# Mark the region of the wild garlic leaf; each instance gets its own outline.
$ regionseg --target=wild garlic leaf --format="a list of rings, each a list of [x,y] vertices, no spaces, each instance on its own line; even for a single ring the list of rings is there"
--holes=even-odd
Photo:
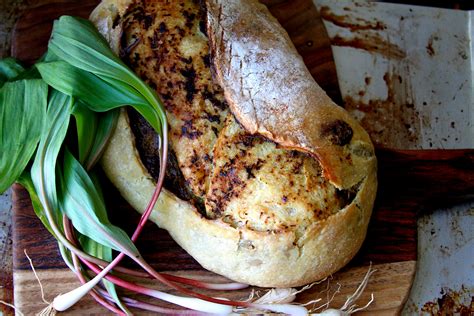
[[[90,72],[113,85],[117,85],[121,90],[127,87],[139,93],[148,103],[154,115],[145,117],[159,134],[161,130],[156,128],[165,125],[166,120],[166,116],[161,102],[154,91],[152,90],[111,51],[102,35],[97,31],[91,22],[83,19],[66,16],[62,16],[54,25],[51,39],[48,46],[51,51],[62,60],[77,68]],[[137,109],[140,113],[145,112],[145,109]]]
[[[75,119],[78,143],[79,162],[84,165],[84,163],[88,156],[93,145],[96,131],[97,131],[99,118],[98,118],[97,113],[89,109],[85,104],[81,102],[77,102],[73,109],[72,113]]]
[[[75,118],[78,138],[78,142],[79,162],[84,166],[86,170],[91,170],[100,158],[115,127],[120,113],[118,109],[105,112],[106,113],[98,113],[91,110],[84,104],[81,102],[77,102],[76,106],[74,107],[73,114]]]
[[[58,241],[58,246],[61,256],[63,260],[71,271],[75,272],[76,270],[74,265],[73,262],[71,251],[62,244],[62,243]]]
[[[69,16],[62,16],[59,20],[55,21],[50,42],[47,48],[61,59],[68,62],[75,67],[82,69],[100,76],[104,76],[114,78],[118,77],[126,83],[130,84],[139,78],[133,72],[129,70],[121,60],[114,54],[101,34],[95,28],[91,22],[83,19]]]
[[[36,65],[44,81],[55,89],[64,93],[78,98],[89,105],[94,111],[103,112],[113,108],[130,104],[146,104],[146,100],[129,88],[127,89],[118,89],[91,73],[74,67],[63,61],[56,61],[58,62],[42,63]]]
[[[117,292],[116,286],[111,282],[105,279],[102,281],[107,291],[111,296],[122,311],[127,315],[133,315],[127,308],[120,299]]]
[[[34,153],[41,135],[46,114],[46,110],[48,87],[41,79],[34,79],[32,80],[22,80],[11,82],[7,82],[0,90],[0,147],[2,151],[0,155],[0,193],[8,189],[11,185],[23,172]]]
[[[77,102],[73,109],[72,113],[75,118],[78,141],[79,162],[83,165],[87,159],[94,143],[96,133],[98,128],[99,120],[97,113],[89,109],[86,105],[81,102]]]
[[[0,59],[0,87],[2,87],[5,82],[10,81],[19,76],[19,75],[25,71],[25,69],[16,59],[9,57],[8,58]]]
[[[67,133],[72,109],[72,98],[54,89],[51,93],[48,104],[47,116],[45,124],[34,162],[31,169],[31,176],[35,189],[44,208],[48,208],[53,214],[55,222],[61,227],[62,218],[59,213],[56,176],[56,168],[58,156]]]
[[[84,251],[91,255],[104,260],[108,262],[112,262],[112,249],[101,244],[91,239],[84,235],[80,234],[79,235],[78,239]],[[102,281],[106,289],[111,296],[115,301],[120,308],[128,315],[132,315],[131,313],[121,301],[118,295],[115,285],[111,282],[104,279]]]
[[[82,234],[102,244],[118,251],[123,252],[128,256],[139,257],[140,255],[137,249],[129,237],[123,230],[116,226],[112,225],[108,219],[106,209],[100,194],[88,174],[81,165],[68,150],[65,150],[63,163],[59,178],[61,183],[61,209],[71,220],[75,228]]]
[[[86,103],[93,111],[100,112],[108,111],[126,105],[131,105],[152,124],[155,129],[161,130],[161,126],[157,120],[156,114],[154,110],[141,95],[135,92],[132,88],[125,86],[120,82],[112,85],[101,79],[93,74],[74,67],[63,61],[58,62],[44,63],[36,65],[43,79],[52,87],[64,93],[75,97]]]
[[[124,65],[122,61],[113,53],[104,37],[98,32],[96,28],[89,20],[77,17],[64,15],[58,20],[54,21],[52,35],[49,48],[57,47],[57,49],[52,49],[52,51],[59,51],[66,55],[70,53],[71,46],[77,46],[74,50],[83,50],[89,54],[98,53],[94,56],[104,56],[106,61],[114,67],[116,67],[116,64]],[[61,44],[64,39],[69,39],[74,40],[74,43],[68,43],[68,48],[57,44]],[[85,55],[80,54],[76,56],[78,60]],[[64,59],[60,54],[55,54]],[[58,35],[61,39],[56,38]],[[90,72],[95,68],[91,68]]]
[[[45,213],[40,200],[37,194],[32,180],[30,172],[25,172],[18,178],[17,182],[21,184],[28,192],[32,203],[33,209],[36,215],[40,220],[45,227],[50,233],[53,236],[57,239],[56,235],[52,229],[50,224]]]
[[[95,134],[94,141],[87,157],[84,163],[85,170],[91,170],[96,164],[102,155],[110,138],[112,135],[117,123],[119,117],[120,111],[119,109],[115,109],[106,112],[98,114],[99,118],[98,126]]]

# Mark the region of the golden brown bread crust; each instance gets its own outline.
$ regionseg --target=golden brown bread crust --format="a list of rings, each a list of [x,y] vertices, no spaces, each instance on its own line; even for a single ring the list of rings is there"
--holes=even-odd
[[[305,115],[319,121],[318,115],[322,113],[328,117],[344,120],[354,131],[350,141],[350,146],[343,146],[342,153],[358,145],[364,146],[358,151],[366,154],[368,158],[363,169],[368,172],[359,178],[356,194],[349,204],[339,211],[333,210],[325,216],[309,220],[302,230],[292,228],[276,230],[255,229],[255,225],[245,225],[236,228],[235,222],[226,222],[223,217],[212,220],[203,217],[190,203],[181,200],[167,190],[163,191],[154,210],[151,219],[161,227],[168,230],[174,239],[206,268],[238,281],[261,286],[285,287],[302,285],[324,277],[338,270],[353,257],[364,240],[376,191],[375,158],[365,150],[366,143],[355,141],[363,136],[356,136],[360,127],[344,114],[338,115],[325,113],[316,107],[307,106]],[[122,112],[117,128],[105,153],[102,162],[105,172],[130,204],[139,211],[143,211],[154,189],[154,182],[140,160],[125,112]],[[126,14],[127,8],[133,1],[106,1],[102,2],[90,17],[111,42],[112,47],[120,47],[116,43],[121,32],[121,24],[116,22]],[[337,143],[339,135],[334,136],[334,131],[339,132],[338,126],[329,126],[326,132],[330,139]],[[279,142],[280,131],[274,133],[272,140]],[[293,147],[309,152],[315,148],[309,150],[297,142],[298,146]],[[232,95],[224,85],[226,96],[232,101]],[[285,33],[277,24],[274,31],[278,33]],[[262,116],[258,119],[272,121],[271,117]],[[302,85],[313,87],[302,78]],[[316,90],[324,94],[318,97],[325,100],[325,94],[320,90]],[[330,149],[333,154],[342,152]],[[233,107],[239,110],[234,100]],[[281,125],[282,132],[287,126]],[[246,1],[246,5],[256,5]],[[296,55],[291,55],[296,59],[301,58]],[[336,113],[346,113],[336,109]],[[324,174],[328,174],[328,164]],[[295,127],[288,122],[290,129]],[[224,159],[228,152],[223,152]],[[346,157],[338,156],[338,160]],[[293,96],[294,101],[299,97]],[[300,134],[307,134],[303,130]]]
[[[374,167],[375,161],[373,146],[367,133],[347,112],[332,101],[314,80],[287,34],[265,6],[254,0],[207,0],[208,30],[214,64],[218,80],[223,88],[232,111],[242,125],[250,132],[261,134],[285,147],[303,150],[317,157],[324,171],[324,176],[338,188],[347,189],[357,184],[371,172]]]

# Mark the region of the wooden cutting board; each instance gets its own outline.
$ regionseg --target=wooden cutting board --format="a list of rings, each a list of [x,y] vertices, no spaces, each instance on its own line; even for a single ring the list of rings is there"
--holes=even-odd
[[[419,153],[381,151],[379,155],[380,165],[380,189],[366,241],[361,250],[350,264],[327,281],[300,295],[298,301],[303,302],[318,298],[322,298],[321,305],[336,291],[340,291],[329,305],[336,308],[342,306],[347,296],[355,290],[367,271],[370,263],[377,270],[371,279],[365,292],[357,303],[364,306],[373,292],[376,300],[363,314],[384,315],[398,314],[407,298],[415,272],[416,258],[416,214],[435,193],[443,194],[447,190],[436,191],[439,185],[432,185],[431,196],[426,196],[425,190],[411,191],[406,188],[408,182],[421,186],[427,183],[425,177],[416,183],[416,177],[442,168],[434,162],[428,171],[425,164],[439,160],[439,153],[427,152],[422,154],[423,163],[418,165],[409,164],[402,167],[403,163],[420,161]],[[42,301],[38,284],[24,253],[25,249],[31,258],[41,280],[48,300],[77,286],[78,282],[61,260],[56,243],[34,215],[27,192],[19,186],[14,186],[14,217],[13,232],[14,254],[14,288],[15,306],[26,315],[33,315],[46,306]],[[340,100],[339,89],[329,41],[323,25],[311,0],[267,0],[272,12],[286,28],[313,75],[334,100]],[[98,1],[43,1],[41,6],[27,10],[14,29],[12,55],[28,63],[32,63],[44,52],[53,20],[64,13],[86,17]],[[144,256],[156,269],[195,277],[201,279],[224,280],[219,276],[204,270],[172,240],[166,232],[149,223],[137,244]],[[131,232],[139,217],[104,177],[106,198],[113,222]],[[72,314],[105,314],[107,310],[96,304],[89,295],[67,313]],[[472,162],[472,152],[467,159],[464,151],[448,154],[445,160],[450,162],[454,159],[462,162],[453,166],[449,163],[446,180],[449,186],[456,177],[458,165]],[[248,298],[249,289],[225,294],[217,293],[211,295],[240,299]],[[467,181],[466,193],[472,192],[472,181]],[[463,190],[458,196],[466,196]]]

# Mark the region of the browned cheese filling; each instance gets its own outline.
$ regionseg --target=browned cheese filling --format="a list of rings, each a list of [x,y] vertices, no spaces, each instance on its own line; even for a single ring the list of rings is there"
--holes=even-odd
[[[209,177],[212,167],[212,150],[228,111],[220,87],[211,80],[208,39],[204,33],[203,17],[199,5],[192,1],[137,1],[130,9],[124,21],[121,48],[123,58],[141,78],[157,91],[165,106],[170,127],[170,143],[176,157],[177,163],[191,192],[198,198],[204,197],[209,185]],[[149,151],[154,142],[154,134],[146,132],[144,149]]]
[[[212,219],[220,218],[236,228],[244,227],[260,231],[300,230],[315,221],[323,220],[343,208],[352,198],[352,194],[339,191],[322,177],[320,167],[316,159],[300,152],[285,149],[259,135],[251,135],[242,128],[229,111],[222,91],[212,78],[208,42],[205,32],[204,12],[198,1],[156,1],[138,1],[131,7],[123,21],[123,32],[121,46],[121,57],[155,90],[164,102],[170,127],[170,145],[172,152],[166,180],[166,186],[180,197],[193,203],[203,214]],[[157,177],[159,139],[150,126],[137,114],[129,110],[130,120],[142,161],[152,176]]]

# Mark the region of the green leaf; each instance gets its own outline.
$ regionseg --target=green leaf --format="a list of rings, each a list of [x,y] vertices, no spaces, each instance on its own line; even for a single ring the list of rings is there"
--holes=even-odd
[[[48,91],[47,85],[41,79],[35,79],[31,80],[23,80],[12,82],[7,82],[0,90],[0,147],[2,151],[0,159],[0,192],[4,192],[21,175],[34,153],[40,138],[46,114],[47,95]]]
[[[66,264],[70,270],[75,272],[76,270],[73,263],[72,255],[71,251],[67,248],[60,242],[58,240],[58,246],[61,256]]]
[[[29,79],[41,79],[41,75],[34,64],[32,67],[19,74],[14,80]],[[47,62],[56,61],[58,60],[57,56],[50,52],[46,52],[41,58],[37,60],[37,63],[43,62]]]
[[[64,60],[70,52],[75,50],[78,51],[84,50],[85,55],[77,52],[73,54],[74,60],[80,60],[82,57],[87,56],[93,59],[98,56],[100,58],[105,57],[103,66],[111,65],[112,69],[118,65],[123,66],[126,68],[122,61],[112,52],[107,42],[102,35],[98,32],[93,24],[89,20],[65,15],[58,20],[54,22],[51,40],[48,47],[59,57]],[[70,39],[74,42],[67,42],[65,47],[57,44],[63,44],[64,39]],[[89,71],[94,70],[95,66],[93,66]],[[86,65],[88,64],[86,60]]]
[[[127,308],[120,299],[117,292],[115,285],[111,282],[107,280],[102,280],[102,281],[106,289],[111,296],[122,311],[127,315],[133,315]]]
[[[93,111],[102,112],[118,107],[126,105],[141,105],[146,106],[147,101],[131,89],[119,89],[109,84],[95,75],[70,65],[66,62],[62,61],[55,61],[57,62],[41,63],[36,65],[44,81],[55,89],[68,95],[76,97],[90,106]]]
[[[113,110],[103,113],[97,113],[91,110],[81,102],[77,102],[75,108],[74,106],[73,114],[76,120],[76,124],[79,152],[79,162],[83,165],[86,170],[91,170],[97,162],[105,149],[108,141],[111,137],[117,123],[120,112],[119,110]]]
[[[53,90],[49,99],[46,122],[31,171],[31,176],[35,189],[44,208],[47,208],[53,212],[54,220],[59,226],[62,221],[59,210],[57,191],[56,166],[58,156],[67,133],[72,109],[72,98],[60,92]]]
[[[78,137],[79,160],[86,170],[91,170],[100,158],[115,127],[119,116],[119,110],[113,110],[103,113],[97,113],[91,110],[81,102],[78,102],[74,108],[73,113],[76,120],[76,126]]]
[[[13,58],[9,57],[0,60],[0,87],[2,87],[5,82],[10,81],[19,76],[19,75],[25,71],[24,67],[15,59]]]
[[[109,140],[112,135],[117,123],[119,116],[121,110],[117,109],[103,113],[99,114],[99,120],[97,129],[95,135],[94,141],[90,150],[87,158],[84,163],[86,170],[91,170],[99,160],[105,150],[107,144]]]
[[[35,213],[47,230],[57,239],[56,235],[53,231],[44,211],[40,200],[36,192],[31,176],[30,172],[25,171],[20,177],[17,181],[28,191],[32,204]]]
[[[106,246],[116,250],[122,252],[131,257],[140,257],[138,250],[125,232],[117,226],[112,225],[108,219],[106,209],[101,196],[88,174],[81,165],[67,149],[64,154],[63,169],[60,174],[61,188],[61,209],[71,220],[75,228],[82,234]]]
[[[120,77],[120,79],[129,84],[135,80],[136,75],[128,69],[124,63],[113,53],[102,35],[98,32],[90,21],[76,17],[66,16],[62,16],[59,20],[54,23],[52,34],[48,47],[56,56],[76,67],[98,75],[106,76],[112,78]]]
[[[153,127],[160,133],[161,129],[160,121],[156,119],[156,114],[154,109],[142,95],[132,88],[119,81],[111,79],[103,80],[97,76],[88,72],[72,66],[62,60],[57,62],[43,63],[36,65],[43,79],[52,87],[64,93],[78,98],[87,104],[93,111],[100,112],[108,111],[126,105],[131,105],[143,116],[148,120],[150,120]]]
[[[86,105],[81,102],[77,102],[73,110],[73,114],[75,118],[76,122],[76,127],[78,139],[78,144],[79,160],[82,165],[84,165],[86,160],[89,155],[91,150],[94,143],[96,133],[98,128],[98,124],[99,118],[97,114],[89,109]]]
[[[80,234],[79,235],[78,239],[84,251],[91,255],[111,263],[112,259],[112,249],[101,244],[96,242],[96,241],[91,239],[84,235]],[[122,302],[119,297],[115,285],[111,282],[104,279],[102,281],[106,289],[111,296],[115,301],[120,308],[128,315],[132,315],[131,313]]]
[[[155,92],[151,89],[112,52],[108,46],[105,40],[95,28],[91,22],[83,19],[66,16],[62,16],[54,25],[51,39],[48,46],[51,51],[62,60],[77,68],[90,72],[105,81],[121,90],[127,87],[133,93],[137,93],[147,100],[148,105],[136,105],[138,110],[149,122],[159,134],[161,131],[161,126],[165,126],[166,120],[166,116],[161,102],[158,98]],[[140,109],[140,107],[150,107],[150,109]]]

